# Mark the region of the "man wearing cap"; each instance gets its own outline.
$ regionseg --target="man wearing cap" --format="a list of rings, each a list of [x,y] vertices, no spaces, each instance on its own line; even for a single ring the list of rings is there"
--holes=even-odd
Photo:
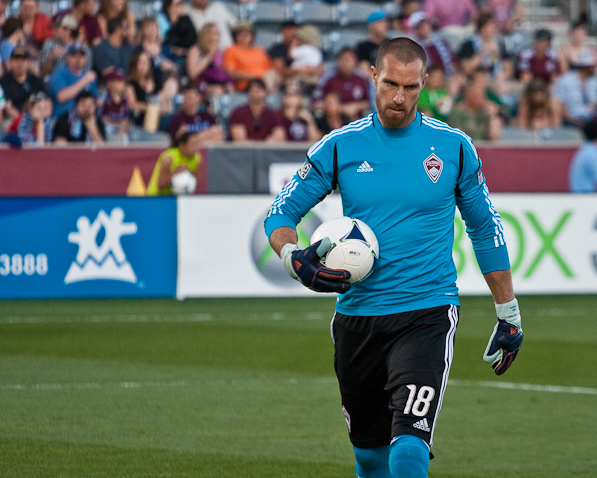
[[[358,73],[357,67],[357,58],[355,52],[350,48],[346,47],[339,51],[336,60],[336,69],[323,75],[314,92],[314,109],[321,109],[321,102],[324,96],[331,91],[338,93],[341,101],[341,112],[347,116],[350,120],[355,120],[368,110],[370,105],[369,98],[369,84],[367,80]]]
[[[20,114],[30,95],[39,92],[45,92],[45,87],[43,81],[29,71],[30,66],[29,55],[27,51],[21,47],[17,47],[13,51],[7,65],[7,71],[0,80],[0,85],[4,91],[6,96],[6,100],[5,116],[14,118]]]
[[[561,72],[560,59],[558,53],[551,47],[552,33],[546,29],[540,29],[535,32],[533,44],[522,49],[519,54],[516,69],[517,77],[527,84],[532,78],[541,78],[550,85]]]
[[[125,29],[125,20],[121,17],[116,17],[107,21],[108,38],[101,42],[93,51],[93,67],[99,74],[104,75],[113,68],[119,68],[124,71],[128,71],[128,64],[133,51],[131,44],[127,40],[127,35]]]
[[[106,88],[100,98],[100,103],[99,114],[106,127],[107,134],[111,135],[128,133],[130,126],[129,118],[131,111],[125,95],[126,85],[126,73],[122,70],[117,68],[110,71],[104,78]]]
[[[73,14],[78,21],[80,30],[83,34],[81,41],[92,47],[96,46],[102,41],[103,37],[102,32],[95,14],[97,5],[96,0],[74,0],[72,9],[69,9],[60,11],[54,15],[53,20],[54,24],[59,24],[62,17],[68,14]]]
[[[595,60],[589,52],[585,52],[579,56],[577,68],[569,71],[557,79],[554,88],[554,93],[556,98],[560,103],[562,107],[562,115],[565,124],[582,127],[588,122],[595,118],[597,114],[597,80],[593,74],[595,69]]]
[[[53,71],[48,80],[48,89],[54,103],[54,112],[55,116],[59,116],[69,111],[74,105],[74,100],[81,92],[86,91],[97,97],[98,88],[97,83],[97,74],[93,71],[86,68],[87,61],[86,52],[82,44],[76,43],[68,48],[64,65]]]
[[[427,16],[423,11],[418,11],[409,16],[408,22],[414,33],[414,40],[423,47],[427,55],[428,61],[428,67],[435,66],[439,66],[448,78],[453,77],[456,72],[456,57],[445,40],[438,35],[434,35],[432,25]]]
[[[79,34],[79,21],[73,14],[66,14],[60,20],[60,24],[53,24],[54,37],[45,41],[42,48],[41,57],[41,72],[43,76],[48,75],[57,68],[64,65],[67,49],[75,43]],[[91,52],[88,46],[84,45],[83,47],[86,51],[87,62],[86,67],[91,68]]]
[[[375,65],[378,50],[381,45],[387,38],[389,24],[387,16],[384,11],[380,10],[372,13],[368,16],[367,21],[368,36],[366,40],[357,44],[355,50],[359,63],[359,67],[364,73],[368,77],[370,73],[371,66]]]
[[[203,26],[208,23],[212,23],[216,24],[220,32],[219,49],[223,51],[227,48],[232,45],[233,41],[231,33],[231,30],[237,22],[237,18],[232,14],[224,3],[218,1],[214,2],[210,0],[191,0],[190,5],[185,7],[186,13],[192,21],[196,31],[200,31]]]

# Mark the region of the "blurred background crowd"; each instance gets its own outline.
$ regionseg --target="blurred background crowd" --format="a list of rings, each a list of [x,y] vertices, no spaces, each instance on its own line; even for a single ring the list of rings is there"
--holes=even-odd
[[[207,0],[101,0],[45,1],[33,0],[0,1],[0,138],[13,145],[76,142],[115,142],[170,140],[174,143],[186,133],[197,133],[200,141],[316,141],[324,135],[376,109],[371,74],[379,45],[386,39],[406,35],[421,44],[429,55],[428,80],[419,102],[419,110],[463,130],[475,140],[578,140],[584,127],[597,115],[597,50],[591,34],[590,1],[554,2],[535,0],[400,0],[394,2],[334,1],[265,1],[232,3]]]

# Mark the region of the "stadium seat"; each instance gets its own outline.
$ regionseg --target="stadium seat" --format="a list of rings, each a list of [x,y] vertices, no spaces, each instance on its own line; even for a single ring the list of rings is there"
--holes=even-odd
[[[223,2],[228,10],[237,18],[240,18],[240,6],[238,3],[228,2]]]
[[[339,30],[333,31],[323,37],[323,51],[328,56],[335,56],[342,48],[347,47],[355,48],[356,44],[366,39],[367,37],[367,32],[363,30]]]
[[[502,141],[507,142],[513,142],[536,143],[536,136],[534,132],[530,130],[523,129],[516,127],[502,127]]]
[[[240,5],[239,12],[239,16],[241,20],[245,20],[254,23],[274,23],[278,24],[283,22],[289,18],[286,5],[276,2],[263,1],[265,2],[252,2]]]
[[[337,8],[321,3],[309,3],[306,5],[302,2],[296,2],[292,4],[292,14],[294,21],[300,24],[303,23],[323,23],[334,24],[338,22],[338,12]]]
[[[129,9],[137,20],[140,20],[151,14],[153,6],[149,3],[142,0],[131,0],[128,4]]]
[[[227,125],[229,117],[233,109],[247,102],[247,95],[244,93],[236,93],[232,94],[225,94],[214,98],[212,106],[217,120],[222,125]]]
[[[255,44],[260,46],[267,50],[275,43],[279,40],[279,33],[276,31],[272,31],[261,28],[256,31]]]
[[[580,129],[573,127],[561,127],[559,128],[547,128],[538,132],[539,137],[542,142],[568,142],[581,143],[583,140],[583,135]]]
[[[380,5],[374,3],[354,1],[356,2],[343,2],[339,4],[337,8],[338,14],[338,20],[341,25],[358,24],[366,24],[366,20],[369,15],[375,11],[382,9],[384,8]]]

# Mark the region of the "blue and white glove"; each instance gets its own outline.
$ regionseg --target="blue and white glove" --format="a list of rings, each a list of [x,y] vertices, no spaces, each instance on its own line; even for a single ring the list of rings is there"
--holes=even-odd
[[[491,364],[496,375],[500,375],[506,372],[516,357],[521,345],[523,338],[523,333],[521,325],[521,318],[517,300],[516,298],[511,301],[503,304],[495,304],[498,321],[495,327],[483,356],[484,361]]]
[[[320,259],[331,247],[331,240],[327,237],[319,241],[300,251],[296,244],[287,244],[282,248],[280,256],[285,267],[290,276],[312,290],[319,292],[330,292],[345,293],[350,289],[351,284],[345,281],[350,278],[350,272],[343,270],[327,268],[320,263]]]

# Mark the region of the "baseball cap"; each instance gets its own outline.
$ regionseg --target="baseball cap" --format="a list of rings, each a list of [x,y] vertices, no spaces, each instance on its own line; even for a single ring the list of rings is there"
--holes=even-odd
[[[10,58],[14,59],[15,58],[20,58],[27,59],[30,57],[28,52],[24,49],[20,47],[16,47],[18,48],[14,48],[11,54]]]
[[[428,18],[425,12],[421,11],[416,11],[410,15],[408,19],[408,23],[411,28],[416,28],[422,21],[426,21],[429,19]]]
[[[125,72],[121,69],[120,68],[116,68],[108,73],[103,77],[106,82],[114,80],[125,80],[126,78]]]
[[[551,41],[552,39],[552,32],[546,29],[540,29],[535,32],[534,39],[540,41]]]
[[[367,24],[368,24],[381,20],[388,18],[385,12],[381,10],[379,10],[371,13],[366,20]]]
[[[68,54],[75,54],[81,52],[86,53],[84,46],[80,43],[78,42],[70,46],[67,51]]]
[[[321,36],[320,32],[318,28],[312,25],[304,25],[299,29],[297,33],[297,37],[309,44],[314,46],[319,47],[321,43]]]
[[[77,18],[73,15],[71,14],[65,14],[60,21],[59,25],[64,28],[66,28],[72,30],[77,30],[79,27],[79,22]]]

